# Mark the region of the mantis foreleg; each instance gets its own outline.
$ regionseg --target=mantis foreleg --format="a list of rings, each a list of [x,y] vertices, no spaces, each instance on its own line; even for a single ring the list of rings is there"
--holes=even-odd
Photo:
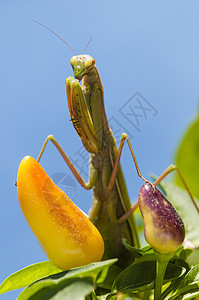
[[[87,190],[91,189],[95,183],[97,173],[95,169],[92,169],[89,175],[89,179],[88,183],[86,183],[71,161],[70,160],[62,148],[53,135],[49,135],[46,139],[43,145],[37,160],[39,162],[46,146],[49,140],[50,141],[51,141],[57,149],[72,172],[77,180],[81,185],[81,186]]]

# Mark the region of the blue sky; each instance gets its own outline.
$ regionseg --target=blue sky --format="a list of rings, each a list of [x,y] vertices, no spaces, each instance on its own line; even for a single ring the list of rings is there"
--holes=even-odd
[[[13,272],[27,265],[47,259],[27,224],[19,206],[16,189],[14,185],[20,160],[27,154],[36,158],[47,135],[53,133],[68,155],[74,160],[80,159],[81,143],[70,121],[66,100],[65,78],[72,75],[70,59],[73,54],[61,41],[40,26],[26,19],[33,18],[47,25],[64,38],[80,55],[91,36],[94,37],[86,52],[94,57],[103,83],[105,94],[105,105],[108,117],[120,137],[121,131],[126,131],[132,136],[131,140],[142,172],[146,178],[151,171],[159,175],[172,161],[176,146],[184,130],[194,116],[198,106],[199,90],[198,80],[199,76],[199,21],[198,16],[199,6],[198,1],[128,1],[66,1],[62,0],[54,1],[13,1],[9,0],[0,2],[1,38],[0,56],[1,68],[0,77],[1,113],[1,200],[0,223],[1,244],[0,251],[0,281]],[[69,184],[75,187],[74,202],[82,209],[87,212],[91,204],[91,192],[83,191],[77,182],[74,186],[74,178],[56,150],[49,143],[41,163],[48,174],[58,178],[58,173],[63,173],[62,179],[66,179]],[[131,200],[137,197],[139,187],[142,183],[136,174],[132,159],[126,146],[121,159]],[[142,110],[135,120],[128,109],[136,108],[140,103],[147,108],[145,116]],[[18,292],[13,292],[6,295],[1,295],[0,299],[14,299]],[[82,171],[87,174],[86,165]]]

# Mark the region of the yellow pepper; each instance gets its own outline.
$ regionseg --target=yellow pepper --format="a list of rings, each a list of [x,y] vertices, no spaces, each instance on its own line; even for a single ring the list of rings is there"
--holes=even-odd
[[[73,267],[81,266],[93,262],[100,261],[104,252],[104,243],[101,235],[97,229],[92,223],[79,209],[71,200],[50,178],[38,162],[30,156],[25,156],[21,162],[19,167],[17,179],[17,189],[19,202],[24,215],[29,225],[36,236],[42,248],[54,265],[63,270],[69,269]]]

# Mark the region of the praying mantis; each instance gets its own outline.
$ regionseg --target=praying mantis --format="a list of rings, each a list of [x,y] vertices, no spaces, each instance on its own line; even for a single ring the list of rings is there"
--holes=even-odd
[[[64,41],[72,50],[75,54],[70,61],[75,78],[70,77],[65,80],[66,86],[68,106],[72,123],[86,150],[90,153],[89,170],[89,178],[87,184],[63,150],[54,136],[50,135],[46,138],[37,160],[39,162],[46,146],[49,140],[53,143],[76,178],[83,188],[87,190],[93,189],[93,202],[89,214],[89,218],[96,226],[102,235],[105,243],[105,251],[103,259],[118,258],[119,266],[126,267],[133,259],[132,254],[129,253],[122,242],[122,238],[126,239],[128,243],[139,248],[139,242],[135,219],[132,213],[138,206],[137,202],[132,208],[130,202],[124,177],[120,164],[120,159],[124,143],[126,140],[133,157],[138,175],[146,182],[148,182],[142,175],[140,171],[130,142],[127,134],[122,134],[118,150],[117,151],[116,142],[108,123],[104,103],[104,99],[103,86],[93,57],[85,54],[85,49],[82,55],[77,55],[75,51]],[[172,171],[176,169],[180,175],[178,168],[172,165],[164,171],[160,178],[155,181],[154,186],[158,185],[163,178]],[[32,20],[49,30],[63,41],[57,34],[47,27],[37,21]],[[82,80],[82,86],[79,84]]]

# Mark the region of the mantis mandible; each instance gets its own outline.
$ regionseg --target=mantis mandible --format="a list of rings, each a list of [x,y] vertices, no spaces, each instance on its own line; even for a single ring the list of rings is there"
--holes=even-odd
[[[126,238],[129,244],[139,247],[139,241],[135,221],[132,213],[138,206],[137,202],[132,208],[129,198],[122,170],[120,164],[120,158],[125,140],[126,140],[132,154],[138,175],[146,182],[148,182],[142,175],[138,167],[133,150],[128,137],[126,134],[122,134],[118,151],[116,146],[116,142],[108,123],[104,105],[104,95],[102,83],[96,67],[94,58],[85,54],[86,47],[82,55],[77,55],[73,49],[64,41],[72,50],[75,54],[70,61],[74,74],[74,78],[70,77],[65,80],[67,93],[68,107],[73,125],[85,148],[90,153],[89,170],[89,181],[86,183],[63,150],[58,142],[53,135],[49,135],[45,141],[38,157],[39,162],[49,140],[52,142],[58,150],[66,163],[82,187],[86,189],[93,189],[93,202],[89,214],[89,218],[96,226],[102,234],[105,244],[105,252],[103,258],[106,259],[117,257],[119,260],[119,265],[123,268],[128,265],[134,259],[122,244],[122,238]],[[158,185],[161,180],[173,170],[177,170],[180,176],[179,170],[173,165],[164,171],[160,178],[155,181],[154,186]],[[44,25],[34,20],[33,20],[50,31],[63,41],[56,33]],[[82,80],[82,86],[79,84]]]

